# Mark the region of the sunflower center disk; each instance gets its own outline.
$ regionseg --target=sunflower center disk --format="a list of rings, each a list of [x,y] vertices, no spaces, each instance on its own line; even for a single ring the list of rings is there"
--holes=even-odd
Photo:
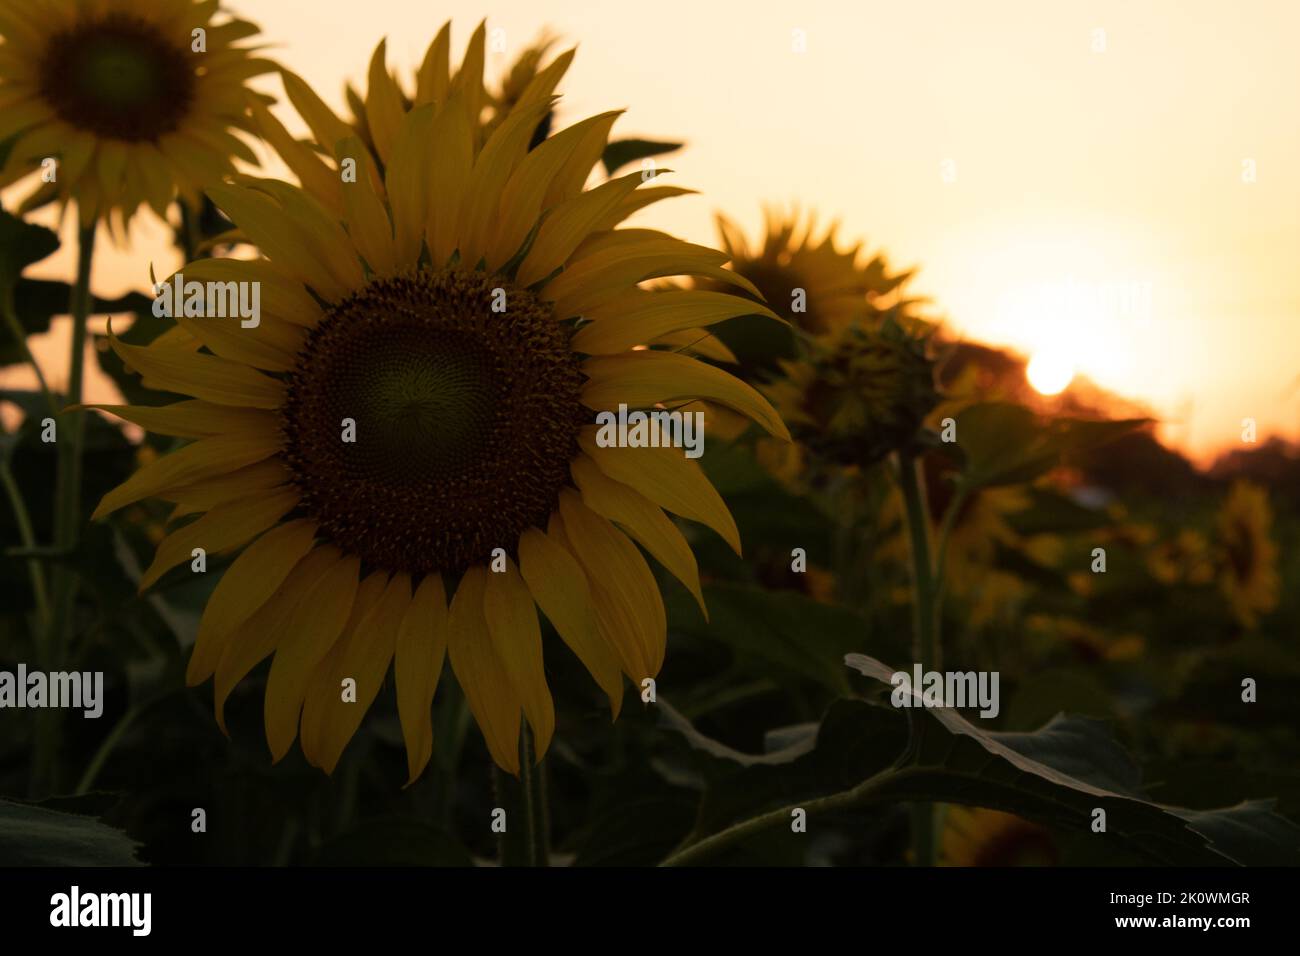
[[[57,114],[69,124],[101,137],[133,142],[153,140],[177,128],[187,114],[194,95],[195,65],[187,49],[162,34],[156,26],[119,13],[57,34],[50,41],[40,65],[40,89]]]
[[[568,477],[580,426],[591,417],[578,399],[583,378],[578,355],[569,349],[568,332],[541,301],[523,290],[506,288],[506,312],[493,312],[494,289],[505,287],[499,278],[449,270],[416,272],[371,283],[331,310],[309,335],[292,374],[283,411],[284,454],[307,511],[320,523],[322,535],[371,566],[391,571],[456,573],[488,558],[495,547],[512,553],[520,533],[531,525],[544,526]]]

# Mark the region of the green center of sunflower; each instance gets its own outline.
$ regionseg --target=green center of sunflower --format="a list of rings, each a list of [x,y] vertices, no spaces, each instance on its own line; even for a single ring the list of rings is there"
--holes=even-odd
[[[176,129],[188,112],[195,93],[195,65],[190,53],[152,24],[123,13],[115,13],[98,20],[81,23],[52,37],[39,66],[39,84],[42,94],[62,120],[79,129],[87,130],[99,137],[135,142],[153,140]]]
[[[544,525],[568,479],[580,427],[591,418],[579,401],[583,376],[566,327],[557,322],[550,308],[530,293],[481,273],[418,271],[372,282],[330,310],[308,337],[290,376],[282,416],[285,457],[306,511],[319,522],[322,535],[371,566],[391,571],[457,573],[474,563],[486,561],[498,546],[511,554],[522,530]],[[504,295],[505,312],[491,311]]]

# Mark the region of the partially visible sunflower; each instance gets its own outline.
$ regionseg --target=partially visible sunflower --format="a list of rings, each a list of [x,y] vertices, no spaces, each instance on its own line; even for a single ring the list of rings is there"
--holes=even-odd
[[[838,467],[865,467],[876,463],[893,451],[912,446],[924,421],[940,399],[935,380],[935,362],[930,354],[929,335],[932,330],[910,331],[890,312],[878,325],[854,324],[812,343],[805,359],[780,361],[782,375],[764,388],[792,428],[796,440],[810,452],[804,459]]]
[[[1221,589],[1239,622],[1245,627],[1253,629],[1260,615],[1276,607],[1279,594],[1279,577],[1277,569],[1278,548],[1270,537],[1272,514],[1266,490],[1251,482],[1239,481],[1234,483],[1217,518],[1220,572],[1219,579]]]
[[[1203,533],[1192,529],[1183,529],[1171,538],[1161,541],[1151,549],[1146,558],[1147,568],[1155,579],[1166,585],[1205,585],[1213,581],[1215,574],[1209,543]]]
[[[812,337],[838,334],[854,323],[874,324],[885,310],[900,303],[901,289],[913,272],[892,272],[883,255],[865,256],[861,242],[848,249],[838,249],[834,224],[819,234],[814,216],[783,212],[770,208],[765,210],[765,233],[758,244],[751,245],[739,227],[722,213],[716,217],[723,249],[732,257],[732,268],[755,285],[767,305],[794,328]],[[743,361],[767,364],[759,353],[771,351],[788,358],[798,353],[780,344],[788,341],[789,329],[768,324],[746,323],[743,330],[735,323],[720,330],[723,341],[735,348]]]
[[[214,24],[220,6],[215,0],[0,0],[0,144],[12,139],[0,176],[0,187],[7,186],[42,168],[44,159],[57,159],[53,181],[45,182],[19,206],[22,213],[51,200],[76,200],[83,227],[101,218],[123,228],[144,202],[162,217],[178,191],[197,199],[202,186],[233,172],[233,158],[256,164],[256,156],[234,131],[250,131],[248,78],[275,70],[275,63],[253,56],[254,49],[239,44],[259,32],[254,24],[230,17]]]
[[[944,828],[941,841],[941,865],[976,867],[1038,866],[1054,865],[1059,862],[1059,852],[1048,830],[1013,815],[987,809],[951,806],[946,809]]]
[[[573,59],[574,50],[565,51],[544,67],[540,64],[555,41],[545,35],[518,57],[498,91],[492,92],[485,83],[486,22],[481,22],[473,33],[458,68],[453,69],[450,62],[451,22],[446,22],[430,44],[411,84],[404,84],[388,69],[386,40],[380,42],[371,56],[364,93],[348,84],[344,90],[351,116],[345,119],[336,115],[299,76],[285,69],[282,73],[287,96],[310,127],[317,142],[332,154],[334,143],[354,135],[364,144],[381,176],[393,153],[402,118],[414,108],[433,103],[442,104],[455,94],[466,113],[476,151],[514,110],[549,101]],[[262,131],[275,142],[279,151],[303,162],[296,154],[302,151],[283,145],[291,142],[287,133],[270,123],[272,129]],[[549,133],[550,110],[541,113],[529,144],[534,146]],[[296,167],[293,172],[301,178],[303,173]]]
[[[528,149],[549,96],[516,107],[479,150],[465,90],[445,88],[445,96],[397,115],[382,177],[357,136],[320,145],[340,163],[357,161],[357,177],[321,191],[248,176],[210,190],[212,199],[268,258],[256,261],[206,260],[183,267],[186,279],[261,282],[262,318],[256,330],[217,320],[177,319],[201,349],[110,344],[149,386],[195,397],[164,408],[105,408],[148,429],[196,440],[134,475],[100,502],[97,518],[151,495],[176,502],[176,516],[198,516],[169,533],[140,583],[147,588],[199,547],[211,554],[241,551],[208,601],[187,675],[192,684],[214,676],[218,720],[230,691],[259,661],[274,654],[266,692],[265,725],[274,759],[283,758],[298,733],[307,759],[330,773],[392,666],[411,780],[428,764],[432,746],[430,704],[446,653],[497,764],[517,772],[521,714],[531,726],[540,756],[555,728],[536,610],[539,606],[619,711],[625,674],[637,683],[657,673],[665,653],[665,606],[637,541],[703,602],[692,549],[665,510],[710,526],[738,551],[738,531],[723,502],[696,464],[678,449],[603,447],[596,441],[595,412],[705,399],[748,414],[774,435],[787,435],[779,416],[755,390],[722,371],[681,355],[641,346],[754,309],[750,301],[718,292],[647,290],[640,283],[663,276],[709,276],[753,292],[747,281],[723,268],[726,254],[649,230],[616,227],[644,201],[640,172],[584,190],[617,113],[590,117]],[[355,680],[356,704],[341,701],[341,681]]]

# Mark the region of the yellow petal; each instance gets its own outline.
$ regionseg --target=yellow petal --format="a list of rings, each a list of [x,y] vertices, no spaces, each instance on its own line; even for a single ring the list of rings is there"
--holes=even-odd
[[[400,264],[414,264],[419,258],[426,222],[432,184],[427,165],[436,145],[433,137],[434,105],[418,106],[407,114],[399,127],[386,174],[386,185],[392,213],[395,254]]]
[[[426,576],[417,589],[398,631],[394,664],[398,710],[407,752],[409,777],[408,785],[418,778],[431,758],[433,742],[431,707],[444,660],[448,633],[448,609],[441,577],[435,573]]]
[[[510,176],[526,154],[533,131],[547,111],[549,104],[534,104],[522,109],[517,109],[494,131],[475,162],[462,206],[459,226],[462,263],[468,268],[475,268],[488,251],[490,238],[497,227],[497,216],[503,190]]]
[[[574,251],[621,203],[642,181],[639,172],[612,180],[562,203],[553,209],[544,221],[530,250],[521,265],[517,275],[518,285],[529,286],[547,277],[567,262]]]
[[[513,257],[535,225],[543,210],[542,203],[553,180],[576,149],[595,126],[603,128],[606,134],[622,111],[614,111],[586,119],[555,134],[529,152],[512,175],[502,195],[499,225],[488,259],[490,266],[500,265]]]
[[[267,409],[279,408],[283,400],[284,385],[241,363],[223,358],[169,348],[131,346],[122,342],[110,333],[110,344],[116,354],[130,367],[141,373],[143,384],[150,388],[192,395],[200,399],[222,405]]]
[[[695,190],[674,186],[649,186],[638,190],[626,197],[610,215],[598,223],[597,230],[612,230],[639,210],[664,199],[695,194]]]
[[[232,281],[258,282],[260,289],[261,309],[264,314],[304,327],[313,327],[321,317],[321,308],[302,283],[288,277],[268,260],[245,260],[209,258],[186,264],[180,271],[187,280],[227,282]]]
[[[450,259],[458,246],[462,201],[468,190],[473,164],[473,133],[457,96],[453,94],[449,103],[438,115],[434,124],[433,139],[438,146],[431,159],[432,186],[426,231],[432,262],[435,268],[442,268]]]
[[[287,96],[300,116],[306,121],[318,143],[330,154],[338,142],[354,134],[352,129],[329,109],[308,84],[295,74],[282,68],[280,73]]]
[[[593,598],[586,576],[578,562],[563,545],[552,540],[542,531],[531,527],[521,535],[518,546],[520,572],[533,598],[561,637],[587,669],[610,699],[612,715],[616,717],[621,707],[623,680],[618,657],[598,633]]]
[[[634,241],[618,246],[609,245],[599,253],[575,259],[562,272],[543,287],[542,297],[553,302],[560,318],[586,314],[616,298],[626,295],[638,283],[651,279],[682,275],[705,277],[735,285],[756,296],[757,291],[748,280],[731,270],[721,267],[726,256],[713,250],[669,238],[647,240],[637,237]],[[621,238],[621,234],[632,230],[615,230],[607,236]]]
[[[315,523],[304,518],[278,526],[260,537],[238,557],[221,578],[206,605],[187,670],[187,683],[192,686],[210,677],[220,658],[228,637],[236,628],[255,613],[281,586],[294,568],[310,550],[316,531]]]
[[[222,642],[224,649],[215,671],[214,688],[214,710],[220,729],[227,733],[224,717],[224,705],[236,685],[260,662],[275,652],[288,633],[287,628],[296,613],[299,603],[311,590],[316,581],[334,562],[333,557],[322,549],[304,557],[271,596],[247,619],[241,622]]]
[[[694,328],[680,330],[657,337],[650,344],[668,346],[673,350],[682,354],[704,358],[717,362],[732,364],[738,364],[738,360],[734,353],[714,335],[703,329]]]
[[[169,523],[184,515],[207,511],[219,505],[250,495],[263,493],[270,489],[287,484],[291,476],[279,457],[265,460],[223,475],[219,475],[181,487],[160,492],[158,496],[165,500],[176,502],[176,507],[168,518]]]
[[[381,161],[386,165],[390,162],[390,158],[404,112],[401,93],[386,66],[386,38],[377,45],[370,62],[365,110],[367,123]]]
[[[620,298],[586,314],[592,321],[578,330],[571,343],[576,351],[602,355],[624,352],[636,345],[643,345],[678,330],[708,326],[737,316],[760,315],[783,321],[765,306],[737,296],[710,291],[678,290],[647,292],[638,290],[635,294]]]
[[[269,196],[280,205],[287,219],[293,223],[299,235],[305,237],[313,257],[331,270],[331,275],[349,293],[357,288],[364,282],[364,272],[348,241],[346,233],[337,215],[329,211],[316,197],[293,185],[274,179],[240,176],[239,183]]]
[[[338,550],[332,546],[320,549],[332,562],[303,595],[283,629],[267,683],[264,718],[268,743],[275,763],[286,755],[295,739],[304,698],[313,671],[335,643],[347,624],[358,595],[360,561],[353,557],[344,558]],[[372,594],[366,603],[367,608],[382,592],[384,579],[373,575]]]
[[[269,259],[315,290],[327,302],[338,302],[353,288],[340,280],[328,261],[317,254],[322,250],[316,238],[267,194],[243,186],[223,185],[208,187],[207,192],[212,200]]]
[[[583,502],[596,513],[614,522],[641,544],[692,593],[707,621],[708,616],[701,589],[697,563],[689,544],[676,526],[661,509],[632,488],[609,477],[586,455],[580,455],[571,462],[571,473],[581,493]]]
[[[450,20],[440,29],[428,48],[417,74],[415,105],[434,103],[442,105],[446,100],[450,77],[449,57],[450,49]]]
[[[596,410],[617,409],[620,403],[634,409],[662,403],[700,399],[711,400],[747,415],[774,436],[787,440],[790,436],[778,413],[755,389],[729,373],[691,358],[670,352],[643,350],[611,356],[589,358],[583,369],[588,378],[582,394],[583,403]]]
[[[555,717],[553,703],[543,668],[541,635],[535,606],[529,590],[513,565],[507,558],[506,571],[488,573],[484,590],[484,613],[494,650],[505,671],[533,731],[536,759],[540,760],[548,748],[554,732]]]
[[[596,440],[596,428],[592,426],[584,429],[579,438],[580,446],[608,476],[631,487],[656,504],[680,516],[705,524],[721,535],[739,556],[741,551],[739,533],[726,505],[696,462],[685,458],[681,450],[668,447],[627,448],[623,447],[601,447]]]
[[[263,497],[230,503],[215,508],[192,523],[173,532],[160,542],[153,562],[141,577],[140,590],[145,590],[167,571],[178,564],[192,559],[194,549],[202,548],[208,557],[239,548],[276,523],[298,503],[298,493],[294,490],[269,493]]]
[[[341,700],[341,682],[335,678],[336,666],[342,656],[348,639],[364,621],[368,620],[386,590],[390,577],[386,572],[374,571],[361,582],[344,628],[338,638],[328,647],[308,676],[303,695],[301,725],[301,743],[304,756],[312,766],[320,767],[322,762],[324,718],[334,701]]]
[[[453,102],[459,104],[468,127],[473,131],[478,131],[485,93],[483,79],[485,56],[486,24],[484,19],[477,27],[471,37],[460,67],[450,85],[449,104]],[[477,143],[477,132],[473,132],[474,142]]]
[[[625,670],[638,686],[644,678],[655,676],[662,665],[666,642],[666,616],[657,582],[641,554],[628,538],[608,521],[588,508],[573,489],[564,489],[559,496],[559,510],[566,542],[586,572],[597,600],[598,623],[605,632],[604,636],[622,652]],[[606,620],[599,620],[603,610]]]
[[[293,138],[281,123],[258,101],[254,99],[252,109],[258,131],[272,146],[304,187],[337,214],[341,214],[340,177],[324,163],[314,150]]]
[[[497,659],[483,609],[487,570],[481,566],[472,566],[465,572],[450,605],[448,655],[459,684],[482,732],[493,760],[504,769],[516,776],[519,772],[519,736],[522,702],[517,695],[501,662]]]
[[[280,450],[280,438],[273,431],[264,436],[252,437],[246,434],[226,435],[202,439],[167,455],[141,468],[125,482],[105,495],[93,515],[93,519],[97,520],[124,506],[173,488],[178,488],[219,475],[228,473],[270,457]]]
[[[519,97],[516,107],[542,101],[549,101],[556,87],[571,64],[576,51],[571,49],[562,53],[550,64],[534,76]]]
[[[327,774],[332,773],[344,749],[355,733],[383,683],[393,657],[399,627],[410,603],[411,595],[409,576],[400,572],[392,578],[380,599],[352,633],[341,637],[339,655],[334,665],[333,683],[337,693],[332,697],[316,697],[324,706],[319,739],[318,764]],[[356,702],[345,702],[342,698],[341,681],[349,678],[355,681]],[[312,699],[308,699],[307,708],[312,707]]]
[[[374,273],[380,276],[392,275],[398,268],[392,225],[382,200],[372,185],[378,176],[368,151],[357,137],[351,136],[337,143],[336,158],[341,165],[349,157],[357,163],[356,179],[342,184],[343,200],[350,237],[356,249]]]
[[[225,317],[192,318],[181,314],[175,316],[177,323],[217,356],[262,370],[280,372],[292,370],[306,333],[300,327],[259,314],[257,326],[245,327],[237,311],[230,309],[228,299],[223,306]],[[223,292],[218,291],[219,301],[226,296]]]
[[[271,413],[261,410],[229,407],[191,399],[165,406],[128,406],[91,403],[68,407],[67,411],[94,409],[108,413],[137,425],[152,433],[179,437],[195,438],[221,434],[238,433],[271,435],[278,426],[278,419]]]

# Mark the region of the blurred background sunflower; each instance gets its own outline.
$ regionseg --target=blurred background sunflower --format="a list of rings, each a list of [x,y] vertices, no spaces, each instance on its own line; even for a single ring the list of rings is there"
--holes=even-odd
[[[0,142],[11,141],[0,171],[0,188],[40,171],[43,183],[20,203],[21,213],[50,201],[77,200],[82,227],[102,218],[123,228],[144,202],[162,217],[178,191],[197,202],[202,186],[233,171],[236,158],[256,165],[256,157],[237,133],[250,131],[248,79],[276,68],[243,42],[258,35],[258,27],[247,21],[220,15],[217,0],[2,0],[0,14]]]

